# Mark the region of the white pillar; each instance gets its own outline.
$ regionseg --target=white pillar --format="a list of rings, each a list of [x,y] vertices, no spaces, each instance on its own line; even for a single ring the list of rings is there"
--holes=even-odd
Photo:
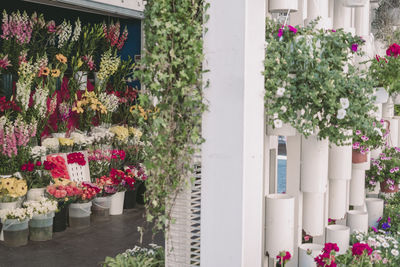
[[[370,2],[366,0],[366,4],[362,7],[359,7],[355,8],[355,22],[356,34],[360,36],[368,36],[370,33]]]
[[[351,27],[351,8],[345,7],[344,8],[342,1],[344,0],[335,0],[334,3],[333,21],[333,25],[334,29],[337,29],[342,28],[347,30],[347,29]]]
[[[264,78],[262,74],[264,57],[265,29],[265,0],[208,0],[210,7],[207,12],[210,18],[205,26],[208,30],[204,37],[205,53],[204,68],[210,71],[204,77],[204,81],[209,81],[210,86],[204,91],[208,110],[203,116],[202,134],[206,141],[202,147],[202,191],[201,214],[201,266],[262,266],[262,260],[264,191],[263,171],[264,129]]]

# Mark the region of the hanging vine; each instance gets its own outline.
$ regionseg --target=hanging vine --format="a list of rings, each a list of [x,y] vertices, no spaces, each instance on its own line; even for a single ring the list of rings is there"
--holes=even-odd
[[[203,142],[201,135],[201,116],[206,107],[203,103],[202,81],[203,43],[203,25],[206,6],[203,0],[149,0],[146,5],[144,25],[145,41],[143,56],[136,74],[146,92],[140,96],[140,104],[143,112],[156,110],[138,121],[148,134],[145,138],[147,145],[145,150],[146,156],[145,165],[150,175],[146,183],[146,210],[147,220],[154,222],[154,230],[158,231],[166,228],[173,219],[170,215],[173,201],[192,174],[192,159],[197,147]],[[153,102],[158,102],[155,108]]]

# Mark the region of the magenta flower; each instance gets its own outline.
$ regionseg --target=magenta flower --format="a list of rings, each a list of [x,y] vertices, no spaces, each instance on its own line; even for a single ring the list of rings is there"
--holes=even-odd
[[[361,139],[364,141],[368,141],[370,139],[366,136],[364,135],[360,137],[362,138]]]
[[[278,37],[282,37],[283,33],[283,29],[282,28],[278,30]]]
[[[297,32],[297,28],[294,27],[290,25],[288,25],[289,30],[293,32],[295,35]]]
[[[353,145],[353,149],[359,149],[360,147],[360,143],[359,142],[355,142]]]
[[[332,29],[331,32],[336,32],[336,30]]]
[[[356,43],[354,44],[352,44],[351,48],[353,52],[357,52],[358,48],[358,44]]]
[[[356,130],[355,134],[356,132],[356,135],[360,135],[361,133],[361,131],[360,130]]]

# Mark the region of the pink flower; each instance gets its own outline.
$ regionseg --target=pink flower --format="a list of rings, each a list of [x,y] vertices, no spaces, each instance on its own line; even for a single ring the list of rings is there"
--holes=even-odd
[[[353,145],[353,149],[359,149],[360,147],[360,143],[359,142],[355,142]]]
[[[351,48],[353,52],[357,52],[358,48],[358,44],[356,43],[354,44],[352,44]]]
[[[288,25],[289,30],[293,32],[295,34],[296,34],[298,30],[296,30],[298,29],[290,25]]]
[[[360,130],[356,130],[355,134],[356,132],[356,135],[360,135],[362,132]]]
[[[366,136],[364,135],[360,137],[362,138],[361,139],[364,141],[368,141],[370,139]]]
[[[283,29],[282,28],[278,30],[278,37],[282,37],[283,33]]]

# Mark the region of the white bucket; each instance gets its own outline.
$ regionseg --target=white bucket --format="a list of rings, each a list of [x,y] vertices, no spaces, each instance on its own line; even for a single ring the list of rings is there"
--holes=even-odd
[[[323,245],[310,243],[306,243],[308,244],[301,244],[299,247],[299,267],[312,267],[316,266],[314,259],[316,257],[320,254],[323,248]],[[310,252],[310,254],[307,253]]]
[[[118,192],[111,196],[110,211],[110,215],[121,215],[123,212],[123,205],[124,201],[125,191],[121,192]]]
[[[33,189],[29,189],[27,193],[27,200],[30,201],[40,201],[41,198],[44,197],[46,188],[31,188]]]
[[[347,218],[346,223],[350,228],[350,233],[353,233],[354,231],[358,231],[366,233],[368,232],[368,213],[363,211],[353,210],[347,212]]]
[[[367,198],[365,200],[367,208],[368,216],[368,226],[371,227],[376,227],[379,225],[378,224],[377,220],[384,215],[383,214],[384,203],[383,199],[373,198]]]
[[[324,225],[324,211],[325,203],[324,201],[325,197],[324,193],[303,193],[303,211],[302,222],[304,231],[309,235],[314,236],[318,236],[323,235]]]
[[[326,227],[326,238],[325,243],[335,243],[337,244],[339,248],[339,253],[338,251],[338,255],[345,254],[348,248],[349,248],[350,236],[350,229],[348,226],[340,225],[330,225]]]
[[[85,91],[87,88],[87,80],[88,76],[87,72],[79,71],[77,72],[76,72],[74,77],[77,82],[78,82],[79,86],[79,90]]]
[[[89,217],[91,213],[91,211],[92,201],[85,203],[71,203],[69,206],[69,217],[81,218],[84,217]]]

